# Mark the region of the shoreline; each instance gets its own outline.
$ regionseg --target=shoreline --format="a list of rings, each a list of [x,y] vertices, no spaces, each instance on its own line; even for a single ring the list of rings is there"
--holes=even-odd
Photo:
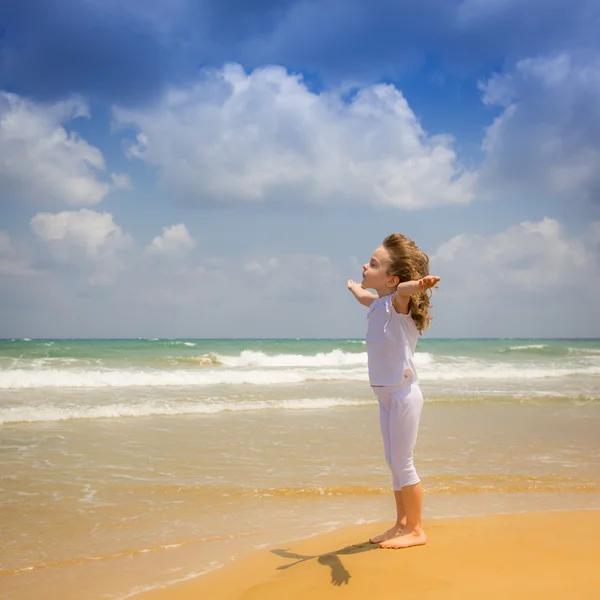
[[[373,595],[383,599],[412,598],[456,600],[511,597],[515,600],[573,598],[592,600],[600,587],[600,573],[596,570],[600,560],[600,540],[590,532],[600,530],[600,510],[592,508],[579,510],[554,510],[461,517],[429,518],[424,523],[428,539],[427,545],[403,550],[384,550],[368,542],[368,538],[389,527],[390,523],[370,523],[347,526],[274,547],[258,550],[225,566],[195,578],[166,587],[145,591],[129,597],[138,600],[192,600],[213,598],[221,600],[273,600],[277,598],[324,600],[341,596],[351,600]]]

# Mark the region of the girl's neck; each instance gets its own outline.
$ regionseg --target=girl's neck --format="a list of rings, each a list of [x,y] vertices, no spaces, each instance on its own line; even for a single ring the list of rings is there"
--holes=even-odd
[[[395,290],[393,289],[388,288],[385,288],[381,289],[375,289],[375,291],[380,298],[393,294]]]

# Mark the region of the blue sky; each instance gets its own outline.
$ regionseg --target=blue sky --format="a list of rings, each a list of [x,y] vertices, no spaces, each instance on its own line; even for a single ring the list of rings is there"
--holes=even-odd
[[[600,337],[600,6],[593,0],[270,0],[253,2],[201,0],[24,0],[0,5],[0,337],[361,337],[365,315],[345,287],[347,279],[360,277],[360,267],[387,233],[398,230],[412,237],[431,257],[431,270],[443,278],[434,298],[432,337]]]

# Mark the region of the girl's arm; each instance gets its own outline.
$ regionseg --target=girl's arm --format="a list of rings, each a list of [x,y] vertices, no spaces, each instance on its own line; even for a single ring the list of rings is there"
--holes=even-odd
[[[440,277],[434,276],[427,276],[419,280],[400,283],[397,288],[392,299],[393,305],[397,312],[403,314],[408,314],[410,296],[415,294],[432,288],[440,281]]]
[[[358,283],[352,280],[348,280],[348,288],[353,294],[358,301],[363,305],[368,307],[379,297],[365,289]]]

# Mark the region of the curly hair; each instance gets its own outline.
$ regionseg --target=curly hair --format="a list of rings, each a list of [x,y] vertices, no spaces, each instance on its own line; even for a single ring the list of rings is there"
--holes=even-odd
[[[388,273],[399,278],[400,282],[418,280],[429,275],[429,258],[427,254],[420,250],[414,241],[399,233],[393,233],[385,238],[382,245],[388,252],[390,256],[390,263],[388,269]],[[413,320],[421,335],[429,326],[431,321],[430,306],[431,289],[415,294],[410,297],[409,310]]]

